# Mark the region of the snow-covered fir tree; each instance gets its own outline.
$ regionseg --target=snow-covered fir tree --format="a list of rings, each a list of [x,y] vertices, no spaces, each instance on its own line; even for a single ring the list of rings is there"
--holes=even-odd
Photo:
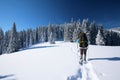
[[[50,41],[50,35],[52,31],[52,25],[50,23],[48,26],[48,32],[47,30],[48,36],[48,41]]]
[[[71,41],[69,42],[73,41],[72,38],[73,40],[73,36],[74,28],[73,23],[66,23],[64,26],[64,41]]]
[[[96,37],[96,44],[99,45],[105,45],[105,43],[102,35],[99,29],[98,32],[98,33]]]
[[[76,27],[77,33],[78,35],[81,31],[81,26],[80,19],[76,22]]]
[[[104,34],[105,36],[105,45],[111,45],[111,32],[106,30]]]
[[[18,42],[19,48],[23,48],[23,31],[19,31],[21,32],[18,32]]]
[[[30,32],[29,44],[29,47],[32,46],[33,42],[33,39],[32,32]]]
[[[90,40],[89,38],[90,42],[90,44],[91,44],[95,45],[96,43],[95,44],[96,40],[95,41],[96,37],[96,36],[98,32],[97,28],[95,24],[95,22],[92,22],[90,25],[90,32],[89,36]]]
[[[38,32],[39,32],[39,28],[37,26],[36,31],[36,43],[40,42],[39,41]]]
[[[3,45],[4,46],[3,49],[3,53],[8,53],[8,48],[10,40],[11,35],[10,37],[11,31],[10,30],[8,31],[6,31],[4,36],[4,40]]]
[[[115,46],[119,46],[120,44],[120,33],[118,33],[111,31],[107,31],[105,35],[106,40],[105,38],[106,41],[106,45]]]
[[[86,33],[88,39],[89,41],[90,37],[89,24],[88,19],[83,19],[82,25],[81,29],[82,28],[81,30],[85,33]]]
[[[33,44],[36,44],[36,30],[34,29],[32,33],[33,37]]]
[[[51,31],[49,39],[50,44],[55,44],[55,41],[53,33]]]
[[[64,40],[65,42],[69,41],[69,36],[68,31],[69,33],[67,23],[65,23],[64,26]]]
[[[16,24],[14,22],[13,25],[10,36],[10,40],[8,48],[8,53],[10,53],[18,51],[18,47],[19,49],[18,44],[18,37],[16,28]]]
[[[0,27],[0,56],[3,52],[4,46],[3,47],[4,39],[4,34],[2,29]]]
[[[45,37],[47,36],[48,37],[48,41],[51,43],[52,40],[53,42],[56,41],[56,36],[57,38],[56,33],[56,25],[53,25],[49,24],[48,27],[47,33],[48,33]]]
[[[82,26],[83,33],[84,31],[87,35],[89,32],[89,26],[88,19],[83,19]]]
[[[73,41],[75,42],[77,40],[78,36],[77,29],[74,29],[73,36]]]
[[[30,37],[29,33],[30,35],[29,30],[30,32],[29,28],[26,32],[26,42],[25,40],[26,47],[29,47],[29,44]]]
[[[27,47],[26,46],[26,32],[27,31],[23,30],[23,48]]]
[[[46,27],[41,27],[40,30],[40,42],[45,42],[46,40],[46,36],[47,32],[46,31]]]
[[[58,25],[57,24],[55,30],[56,36],[56,40],[63,40],[63,32],[64,34],[63,30],[64,31],[62,26]]]

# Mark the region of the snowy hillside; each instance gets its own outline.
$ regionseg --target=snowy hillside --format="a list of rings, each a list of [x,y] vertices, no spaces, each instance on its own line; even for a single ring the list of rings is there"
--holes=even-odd
[[[0,56],[0,80],[119,80],[120,78],[119,74],[120,74],[119,68],[120,66],[120,56],[119,51],[120,53],[120,47],[114,47],[96,46],[90,45],[87,54],[88,52],[88,63],[81,66],[79,63],[79,55],[78,48],[76,43],[64,42],[56,42],[56,44],[51,44],[47,43],[39,44],[33,46],[28,49],[22,50],[18,52],[13,53],[8,55],[6,54]]]
[[[111,31],[115,32],[120,33],[120,27],[116,27],[118,28],[112,28],[108,30]]]

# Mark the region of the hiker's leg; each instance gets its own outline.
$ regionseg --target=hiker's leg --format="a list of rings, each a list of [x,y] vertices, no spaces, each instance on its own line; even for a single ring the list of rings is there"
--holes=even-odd
[[[84,61],[86,61],[86,59],[87,53],[86,55],[87,49],[84,49]]]
[[[83,49],[80,49],[80,55],[81,55],[80,59],[83,59]]]

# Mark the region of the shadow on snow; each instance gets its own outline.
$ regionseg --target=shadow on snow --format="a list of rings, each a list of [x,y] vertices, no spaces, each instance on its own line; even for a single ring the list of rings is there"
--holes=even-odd
[[[108,58],[90,58],[89,61],[96,60],[103,60],[116,61],[120,61],[120,57],[112,57]]]
[[[76,75],[69,76],[67,79],[68,80],[77,80],[82,78],[82,74],[81,69],[77,69],[79,70],[77,71]]]
[[[10,75],[6,75],[0,76],[0,79],[6,79],[13,80],[17,80],[10,77],[14,77],[13,76],[15,75],[13,74],[8,74]],[[12,79],[8,79],[10,78],[11,78]]]

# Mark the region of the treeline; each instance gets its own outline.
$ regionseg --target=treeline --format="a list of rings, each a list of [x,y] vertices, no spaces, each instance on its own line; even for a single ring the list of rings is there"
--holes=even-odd
[[[13,26],[11,30],[4,32],[0,27],[0,54],[6,53],[10,53],[15,52],[22,48],[26,48],[29,47],[34,44],[39,43],[48,42],[48,41],[53,44],[54,43],[58,40],[62,40],[66,41],[75,42],[77,39],[77,35],[78,37],[79,32],[83,32],[84,31],[86,33],[90,44],[94,45],[96,44],[101,45],[118,46],[120,45],[120,34],[115,32],[109,31],[104,29],[102,25],[98,25],[94,22],[89,22],[88,19],[84,19],[81,23],[80,20],[74,22],[72,18],[70,23],[59,24],[61,25],[50,24],[47,26],[41,26],[34,29],[30,29],[24,30],[18,32],[16,29],[16,23],[13,23]]]
[[[48,42],[48,41],[53,44],[53,42],[54,44],[56,40],[63,40],[64,30],[64,28],[60,25],[56,25],[50,24],[47,26],[41,26],[34,29],[30,29],[24,30],[18,32],[16,28],[16,24],[14,21],[12,29],[5,32],[3,32],[3,31],[0,27],[0,54],[6,53],[10,53],[15,52],[22,48],[26,48],[29,47],[34,44],[39,43]]]

